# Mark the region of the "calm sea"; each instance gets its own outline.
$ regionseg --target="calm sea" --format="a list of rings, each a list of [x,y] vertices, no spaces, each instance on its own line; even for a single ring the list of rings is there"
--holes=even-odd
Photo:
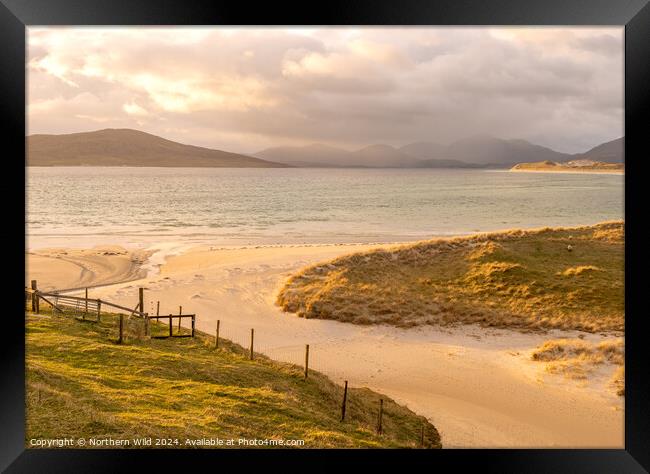
[[[500,229],[579,225],[624,218],[624,178],[620,175],[529,173],[475,170],[315,169],[228,169],[160,168],[28,167],[26,230],[29,249],[50,246],[86,246],[98,244],[147,245],[160,242],[207,243],[219,245],[255,245],[285,243],[395,242]]]

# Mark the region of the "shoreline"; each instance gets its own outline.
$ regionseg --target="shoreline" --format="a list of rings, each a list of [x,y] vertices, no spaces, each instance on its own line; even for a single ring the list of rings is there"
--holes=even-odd
[[[137,287],[145,286],[145,311],[155,312],[155,302],[160,301],[161,314],[178,311],[178,307],[197,314],[197,329],[212,335],[220,319],[222,337],[246,346],[251,327],[255,328],[256,350],[278,360],[300,364],[304,363],[304,344],[310,344],[310,366],[337,381],[348,380],[354,386],[365,386],[386,394],[426,417],[440,429],[444,447],[619,447],[623,445],[623,400],[602,390],[604,379],[592,378],[583,386],[545,372],[543,365],[530,360],[529,352],[546,339],[581,335],[576,332],[523,333],[509,330],[493,330],[471,326],[398,328],[383,325],[361,326],[329,320],[304,319],[284,312],[275,305],[275,295],[287,277],[303,267],[353,252],[397,246],[405,242],[387,244],[292,244],[221,246],[191,243],[184,249],[161,245],[158,256],[150,254],[144,266],[157,259],[158,271],[137,279],[93,288],[90,295],[130,306],[137,301]],[[595,342],[615,335],[588,334],[584,336]],[[57,269],[63,274],[79,268],[62,265]],[[100,255],[100,259],[116,259],[119,255]],[[99,270],[94,278],[106,278]]]

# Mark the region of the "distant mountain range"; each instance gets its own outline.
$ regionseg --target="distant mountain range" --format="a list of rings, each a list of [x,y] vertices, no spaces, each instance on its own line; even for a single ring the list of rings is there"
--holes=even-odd
[[[355,151],[349,151],[320,144],[304,146],[268,148],[252,155],[260,158],[299,167],[384,167],[407,168],[508,168],[520,162],[564,162],[576,159],[589,159],[594,161],[623,162],[623,138],[600,145],[584,153],[576,154],[563,153],[522,140],[508,140],[487,136],[473,136],[445,145],[427,142],[416,142],[397,148],[386,145],[371,145]]]
[[[274,163],[246,155],[182,144],[140,131],[129,129],[106,129],[97,131],[59,135],[34,135],[27,137],[26,141],[28,166],[127,166],[150,167],[287,167],[286,164]]]
[[[578,159],[623,163],[623,137],[600,145],[584,153],[576,154],[566,154],[522,140],[508,140],[487,136],[475,136],[459,140],[447,145],[425,142],[412,143],[398,148],[380,144],[371,145],[352,151],[321,144],[268,148],[252,155],[248,155],[182,144],[140,131],[128,129],[107,129],[98,131],[60,135],[31,135],[26,138],[28,166],[112,166],[205,167],[333,167],[400,168],[508,168],[521,162],[565,162]]]
[[[624,163],[624,137],[601,144],[582,154],[573,155],[573,159],[581,159],[604,162],[619,163]]]
[[[536,162],[521,162],[514,165],[510,171],[545,171],[568,172],[624,172],[624,144],[623,137],[597,146],[584,153],[579,154],[569,155],[572,159],[564,161],[557,161],[547,160]]]

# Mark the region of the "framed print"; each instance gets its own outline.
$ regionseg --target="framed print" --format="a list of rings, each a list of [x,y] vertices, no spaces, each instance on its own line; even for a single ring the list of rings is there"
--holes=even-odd
[[[168,467],[279,464],[298,459],[305,465],[385,465],[481,469],[490,472],[648,472],[648,395],[643,294],[642,141],[647,127],[649,6],[642,0],[626,2],[335,2],[299,9],[199,1],[80,2],[2,0],[2,113],[12,183],[25,188],[7,195],[7,233],[19,234],[5,254],[24,270],[24,304],[5,319],[2,467],[8,472],[140,470],[160,460]]]

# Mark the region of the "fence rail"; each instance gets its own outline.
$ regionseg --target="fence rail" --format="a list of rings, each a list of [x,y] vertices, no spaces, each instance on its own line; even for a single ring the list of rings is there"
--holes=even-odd
[[[130,308],[107,301],[99,299],[95,299],[83,297],[79,297],[67,295],[62,295],[57,292],[43,292],[36,290],[33,292],[39,297],[49,297],[61,302],[69,303],[71,302],[80,303],[84,303],[84,305],[88,305],[88,309],[92,307],[96,310],[102,306],[102,305],[126,311],[134,315],[141,317],[146,317],[148,314],[139,310],[139,304],[132,308]]]
[[[151,338],[163,339],[173,337],[195,337],[195,324],[196,314],[180,314],[176,315],[170,314],[169,315],[165,315],[147,316],[147,327],[149,327],[148,321],[154,319],[152,320],[168,319],[169,327],[169,331],[168,335],[150,335]],[[188,334],[183,334],[181,330],[181,321],[186,318],[191,318],[191,332]],[[173,332],[173,320],[178,318],[178,331],[175,335]],[[146,331],[149,332],[149,329]]]
[[[71,310],[76,314],[82,314],[84,320],[99,323],[102,309],[113,308],[126,312],[126,321],[125,314],[119,313],[117,344],[123,343],[125,331],[131,336],[139,339],[144,336],[153,339],[165,339],[175,337],[195,337],[196,314],[182,314],[182,306],[179,306],[179,314],[159,315],[160,301],[156,301],[156,316],[142,311],[144,305],[143,288],[139,288],[139,303],[133,308],[96,298],[88,298],[87,287],[85,297],[60,294],[65,290],[41,291],[37,289],[36,281],[32,281],[32,288],[25,287],[25,299],[26,305],[31,300],[32,311],[39,314],[41,300],[51,307],[53,312],[63,313],[67,310]],[[310,370],[326,374],[330,378],[341,383],[340,421],[345,423],[347,411],[351,407],[347,376],[337,364],[331,364],[326,356],[318,350],[319,344],[300,344],[279,346],[274,344],[265,345],[264,334],[257,340],[254,328],[246,328],[238,324],[224,328],[221,320],[217,320],[216,331],[212,336],[199,330],[201,338],[214,339],[214,349],[219,349],[220,338],[240,346],[252,361],[256,355],[263,355],[278,362],[290,364],[299,367],[305,379],[309,378]],[[386,413],[384,409],[384,400],[380,398],[374,431],[381,436],[385,431],[384,417]],[[152,334],[151,320],[157,321],[168,319],[168,324],[157,324],[153,327],[158,331],[168,325],[168,331],[163,334]],[[425,434],[425,422],[417,436],[420,447],[426,447]],[[184,328],[181,324],[184,319],[191,319],[191,328]],[[97,314],[96,321],[86,319],[87,314]],[[177,331],[174,331],[174,320],[178,320]],[[85,288],[77,288],[73,290],[82,290]]]
[[[118,324],[118,333],[116,341],[119,344],[123,343],[126,333],[131,337],[140,338],[149,334],[149,318],[147,313],[142,311],[142,297],[137,305],[133,309],[109,301],[105,301],[98,298],[89,298],[87,289],[84,297],[61,294],[57,289],[49,292],[37,290],[37,283],[34,279],[31,283],[31,288],[25,287],[25,301],[27,305],[31,298],[31,310],[37,314],[41,312],[40,302],[42,301],[52,308],[52,312],[64,313],[70,312],[80,320],[97,323],[101,321],[102,308],[106,313],[106,308],[113,308],[127,313],[128,317],[126,321],[123,313],[119,313]],[[96,315],[96,319],[89,319],[89,315]]]

